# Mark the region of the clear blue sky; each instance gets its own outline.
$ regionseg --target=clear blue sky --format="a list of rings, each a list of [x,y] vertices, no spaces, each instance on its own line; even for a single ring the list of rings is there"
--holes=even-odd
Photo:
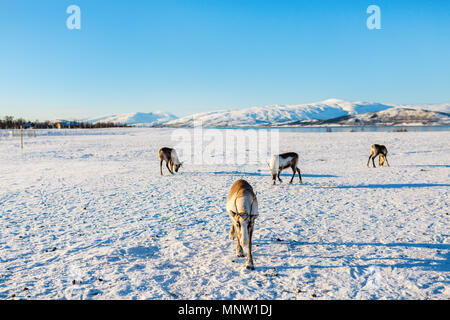
[[[432,0],[347,1],[219,0],[198,1],[192,0],[169,1],[107,0],[1,0],[0,5],[0,116],[10,115],[41,119],[60,117],[101,115],[109,113],[164,110],[180,116],[196,112],[274,104],[296,104],[336,98],[394,103],[435,103],[450,102],[450,1]],[[81,30],[67,30],[66,25],[66,7],[76,3],[81,9]],[[366,28],[367,6],[375,4],[381,8],[382,30],[370,30]]]

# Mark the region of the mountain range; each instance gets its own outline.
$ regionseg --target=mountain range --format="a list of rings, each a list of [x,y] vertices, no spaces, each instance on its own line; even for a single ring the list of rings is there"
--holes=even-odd
[[[124,124],[132,126],[155,126],[163,124],[178,118],[174,115],[166,112],[160,111],[146,113],[140,112],[130,113],[114,114],[91,118],[76,119],[79,121],[91,123],[110,122],[118,124]]]
[[[406,125],[410,124],[425,125],[449,125],[450,103],[443,104],[417,105],[400,105],[376,103],[358,101],[353,102],[337,99],[329,99],[320,102],[295,105],[278,105],[229,110],[214,111],[195,114],[179,118],[172,114],[160,111],[148,113],[138,113],[115,114],[101,117],[81,119],[84,121],[93,123],[102,122],[111,122],[137,126],[162,127],[191,127],[200,123],[204,127],[216,128],[225,127],[256,127],[279,126],[330,125]]]
[[[325,120],[303,120],[286,123],[282,126],[318,126],[322,125],[349,126],[397,126],[414,125],[418,126],[423,125],[450,125],[450,113],[447,113],[420,109],[400,108],[390,108],[382,111],[343,116]]]

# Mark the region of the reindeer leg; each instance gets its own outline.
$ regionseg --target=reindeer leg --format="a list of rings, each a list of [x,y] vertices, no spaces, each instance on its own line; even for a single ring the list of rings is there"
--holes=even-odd
[[[292,182],[295,176],[296,172],[296,168],[294,167],[292,167],[293,174],[291,179],[289,183],[290,184],[292,184]]]
[[[280,183],[282,183],[282,180],[280,178],[281,170],[278,170],[278,172],[277,177]]]
[[[237,243],[236,254],[237,257],[244,257],[243,249],[242,248],[240,244],[240,236],[238,232],[236,232]]]
[[[370,166],[370,161],[372,157],[372,154],[370,154],[367,164],[367,168],[371,167]]]
[[[163,160],[160,160],[160,171],[162,177],[163,175],[162,167],[163,161]]]
[[[236,236],[236,234],[235,229],[233,224],[232,223],[229,234],[230,240],[235,240]]]
[[[302,179],[300,169],[298,168],[295,169],[297,170],[299,177],[299,183],[302,183]]]
[[[247,257],[246,266],[246,268],[252,270],[256,269],[254,267],[252,256],[252,252],[251,250],[252,242],[253,224],[253,222],[249,229],[248,249]]]
[[[166,166],[168,170],[172,175],[173,173],[169,167],[169,163],[167,162],[166,161]]]
[[[385,155],[385,160],[388,167],[390,167],[389,163],[386,156]]]
[[[375,159],[376,156],[374,156],[373,158],[372,156],[373,167],[376,168]]]
[[[272,177],[273,185],[276,185],[276,175],[274,174],[272,174]]]

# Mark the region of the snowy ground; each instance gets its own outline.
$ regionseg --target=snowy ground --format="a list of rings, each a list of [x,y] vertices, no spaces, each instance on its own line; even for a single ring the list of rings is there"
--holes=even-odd
[[[290,173],[285,172],[283,185],[272,186],[266,164],[204,166],[187,164],[176,176],[159,176],[158,147],[173,145],[169,129],[113,129],[95,135],[45,136],[25,139],[25,149],[20,151],[18,137],[0,139],[0,299],[20,298],[39,299],[368,299],[450,299],[450,228],[449,221],[450,153],[450,132],[398,133],[281,133],[281,151],[299,151],[304,184],[287,185]],[[256,222],[253,251],[256,271],[245,270],[245,258],[234,258],[235,243],[228,240],[229,218],[224,210],[226,197],[233,182],[239,178],[246,178],[258,192],[260,215]],[[369,169],[365,168],[371,143],[383,143],[388,147],[390,168]]]

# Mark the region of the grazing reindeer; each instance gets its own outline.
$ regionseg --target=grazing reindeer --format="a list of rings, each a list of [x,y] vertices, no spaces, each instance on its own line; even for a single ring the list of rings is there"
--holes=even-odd
[[[244,180],[237,180],[232,186],[226,202],[226,210],[232,221],[232,225],[230,231],[230,240],[234,240],[237,235],[237,246],[236,253],[238,257],[243,257],[244,255],[242,246],[248,245],[246,267],[248,269],[254,270],[251,248],[253,231],[255,219],[258,215],[258,204],[256,195],[249,183]]]
[[[170,173],[173,174],[175,173],[172,171],[178,172],[179,169],[182,165],[175,150],[176,149],[168,148],[164,147],[159,150],[160,168],[161,175],[163,175],[162,167],[163,161],[166,161],[166,166]],[[169,167],[170,164],[170,169]]]
[[[369,168],[370,161],[372,158],[373,167],[375,168],[376,167],[375,163],[375,159],[378,155],[379,157],[379,165],[382,167],[385,161],[389,167],[390,166],[388,161],[387,158],[387,152],[388,154],[387,148],[383,145],[382,145],[375,144],[371,146],[371,150],[369,158],[367,164],[367,168]]]
[[[299,176],[299,183],[302,183],[302,179],[300,170],[297,166],[299,157],[297,153],[290,152],[292,153],[286,153],[278,155],[273,155],[270,162],[269,166],[274,186],[276,183],[276,178],[278,178],[279,182],[282,183],[282,181],[280,178],[281,171],[287,168],[291,168],[293,172],[292,178],[289,183],[291,184],[297,172]]]

